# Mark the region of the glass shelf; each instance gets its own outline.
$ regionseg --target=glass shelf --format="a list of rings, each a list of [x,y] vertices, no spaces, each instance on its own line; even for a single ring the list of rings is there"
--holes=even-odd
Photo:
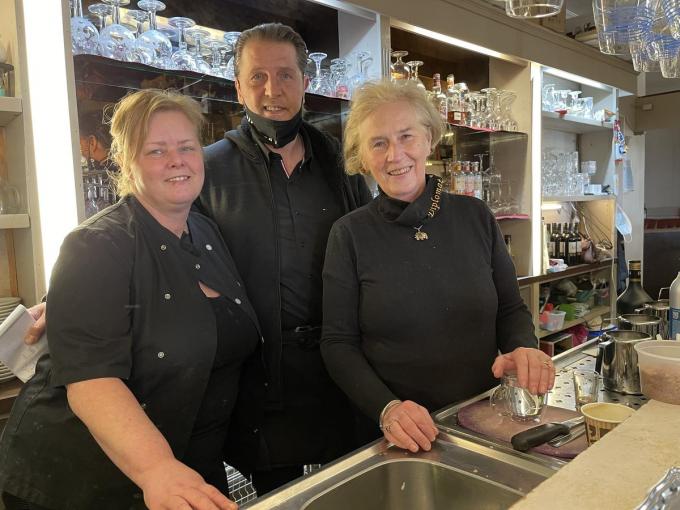
[[[542,116],[543,128],[572,133],[582,134],[606,131],[613,131],[613,122],[604,122],[572,115],[563,115],[553,112],[542,111]]]

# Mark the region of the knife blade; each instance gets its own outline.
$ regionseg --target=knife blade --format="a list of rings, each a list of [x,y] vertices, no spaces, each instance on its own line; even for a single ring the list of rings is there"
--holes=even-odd
[[[511,443],[514,449],[523,452],[553,439],[559,436],[569,434],[571,430],[584,422],[584,417],[580,416],[575,418],[561,422],[552,422],[533,427],[522,432],[515,434],[511,439]]]
[[[576,439],[585,434],[585,426],[576,429],[569,433],[565,435],[559,436],[547,442],[551,447],[558,448]]]

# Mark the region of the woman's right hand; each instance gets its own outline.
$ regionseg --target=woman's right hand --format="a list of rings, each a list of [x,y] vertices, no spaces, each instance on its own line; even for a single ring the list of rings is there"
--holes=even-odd
[[[421,449],[429,451],[438,431],[427,409],[412,401],[407,400],[389,409],[383,418],[382,428],[385,439],[401,448],[407,449],[414,453]]]
[[[216,488],[208,483],[196,472],[176,459],[173,459],[155,466],[140,477],[140,486],[143,491],[145,503],[150,510],[236,510],[239,506],[231,501]]]

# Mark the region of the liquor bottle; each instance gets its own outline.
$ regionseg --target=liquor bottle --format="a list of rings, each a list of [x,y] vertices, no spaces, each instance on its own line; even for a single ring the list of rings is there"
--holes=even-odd
[[[473,196],[479,199],[482,199],[482,175],[480,171],[479,162],[471,162],[471,170],[473,177]]]
[[[465,123],[461,105],[461,96],[460,91],[455,88],[454,77],[453,73],[447,76],[447,89],[446,93],[447,101],[447,123],[460,125]]]
[[[433,76],[432,96],[432,101],[435,107],[442,117],[444,121],[447,121],[447,100],[446,95],[442,91],[440,74],[436,72]]]
[[[462,170],[462,161],[456,161],[454,165],[454,189],[455,194],[461,195],[465,195],[465,175]]]
[[[672,283],[670,287],[669,294],[670,308],[669,312],[670,326],[670,340],[678,340],[677,335],[680,335],[680,271],[678,275]]]
[[[568,265],[569,253],[569,242],[568,223],[564,223],[562,227],[561,234],[561,251],[564,262]]]
[[[554,224],[547,224],[547,229],[546,240],[548,252],[548,257],[550,258],[554,258],[554,241],[552,233],[552,225]]]
[[[574,231],[576,240],[576,244],[577,264],[582,263],[582,237],[579,226],[579,222],[574,222]]]
[[[629,272],[628,285],[625,291],[617,298],[617,312],[620,314],[632,314],[645,303],[654,301],[645,291],[641,284],[641,261],[632,259],[629,263]]]
[[[578,260],[576,250],[577,245],[575,235],[573,229],[573,223],[569,223],[567,232],[568,250],[568,261],[567,263],[569,266],[576,265]]]
[[[557,223],[552,223],[552,232],[551,239],[553,247],[551,258],[557,259],[561,258],[561,245],[560,241],[559,228]]]

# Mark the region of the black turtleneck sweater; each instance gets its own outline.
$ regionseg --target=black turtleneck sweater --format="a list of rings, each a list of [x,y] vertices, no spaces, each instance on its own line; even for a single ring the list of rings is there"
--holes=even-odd
[[[327,247],[323,276],[323,314],[322,353],[330,375],[367,416],[377,421],[384,406],[393,399],[412,400],[434,411],[446,405],[471,397],[496,385],[490,368],[499,351],[508,352],[520,346],[537,347],[531,315],[520,297],[514,268],[495,219],[483,202],[475,198],[442,193],[439,212],[428,218],[437,179],[429,176],[426,188],[420,197],[410,204],[381,194],[376,200],[338,220],[332,228]],[[414,236],[419,225],[429,239],[418,241]]]

